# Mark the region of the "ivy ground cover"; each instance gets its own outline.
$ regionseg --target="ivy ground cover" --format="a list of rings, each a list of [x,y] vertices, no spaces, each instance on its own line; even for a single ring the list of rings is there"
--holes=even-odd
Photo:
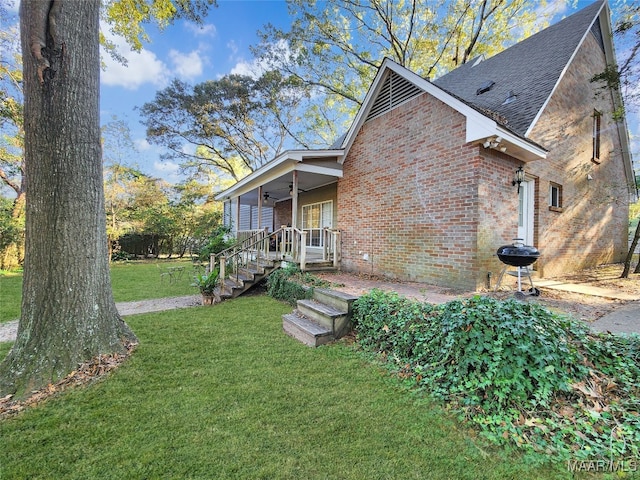
[[[374,291],[356,301],[354,318],[359,344],[364,350],[378,355],[414,388],[440,400],[478,428],[483,435],[496,443],[513,446],[538,456],[540,462],[554,459],[609,460],[638,462],[640,453],[640,336],[622,337],[609,334],[596,335],[589,333],[587,326],[533,304],[514,300],[502,301],[480,296],[436,306],[406,299],[392,293]]]

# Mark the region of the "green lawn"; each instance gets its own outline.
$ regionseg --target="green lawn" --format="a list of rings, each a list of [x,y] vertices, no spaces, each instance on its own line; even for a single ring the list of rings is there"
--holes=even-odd
[[[388,479],[522,479],[571,478],[564,464],[541,468],[528,464],[517,455],[487,446],[436,405],[405,390],[400,384],[343,343],[313,350],[282,334],[281,315],[291,307],[264,296],[249,296],[209,307],[127,317],[141,343],[131,358],[105,381],[68,392],[18,416],[0,422],[0,478],[113,479],[163,478]]]
[[[111,271],[113,293],[116,302],[121,302],[197,294],[199,290],[189,285],[193,282],[194,272],[191,262],[186,260],[162,260],[156,261],[117,262],[112,264]],[[20,304],[22,280],[22,274],[9,274],[0,275],[0,323],[16,319],[20,317]],[[172,279],[167,275],[160,275],[168,270],[167,268],[183,267],[182,276],[174,275]]]
[[[22,281],[22,273],[6,273],[1,275],[0,276],[0,323],[20,318],[20,308]]]

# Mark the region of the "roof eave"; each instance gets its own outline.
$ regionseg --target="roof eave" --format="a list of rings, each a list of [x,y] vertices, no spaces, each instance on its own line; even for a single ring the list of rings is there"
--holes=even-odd
[[[494,120],[432,83],[386,57],[382,63],[361,107],[356,116],[342,144],[344,151],[343,161],[346,156],[357,134],[367,118],[370,109],[380,89],[385,70],[389,69],[402,76],[417,86],[422,90],[436,98],[462,114],[466,119],[466,142],[480,142],[491,136],[500,136],[509,140],[512,145],[518,147],[511,150],[510,154],[526,162],[546,157],[546,150],[514,134],[501,126]]]
[[[309,158],[330,158],[335,157],[339,162],[345,152],[341,149],[327,149],[325,150],[289,150],[284,152],[269,162],[239,181],[231,187],[219,193],[214,197],[218,202],[241,195],[246,192],[296,169],[296,166]]]

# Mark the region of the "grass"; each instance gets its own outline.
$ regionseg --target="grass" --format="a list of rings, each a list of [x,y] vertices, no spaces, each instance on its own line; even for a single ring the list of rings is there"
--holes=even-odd
[[[0,277],[0,323],[16,319],[20,317],[22,280],[22,273],[3,273]]]
[[[111,274],[113,293],[116,302],[122,302],[197,294],[198,290],[190,285],[193,281],[194,272],[191,262],[186,260],[163,260],[155,261],[117,262],[111,265]],[[20,305],[22,282],[22,274],[6,273],[0,276],[0,323],[17,319],[20,315]],[[161,276],[171,267],[184,267],[183,274],[179,277],[176,274],[172,280],[167,275]]]
[[[162,260],[160,261],[124,262],[113,263],[111,267],[111,274],[113,293],[116,302],[121,302],[186,295],[194,295],[199,292],[196,288],[190,286],[194,279],[195,272],[190,261],[186,260]],[[160,275],[167,272],[167,268],[174,268],[183,266],[184,270],[181,276],[174,275],[173,279]]]
[[[127,317],[142,343],[130,359],[107,379],[88,387],[72,390],[18,416],[0,422],[0,478],[118,479],[123,478],[243,478],[297,479],[334,478],[347,479],[410,478],[430,479],[571,478],[564,465],[541,468],[527,464],[521,457],[487,446],[433,403],[406,390],[399,383],[343,343],[313,350],[282,334],[281,316],[292,308],[265,296],[250,296],[207,307]]]

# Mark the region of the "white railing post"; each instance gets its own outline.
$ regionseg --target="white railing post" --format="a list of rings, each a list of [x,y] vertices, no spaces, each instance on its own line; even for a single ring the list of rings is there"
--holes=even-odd
[[[300,243],[299,247],[300,259],[300,269],[301,271],[305,271],[306,267],[306,240],[308,232],[307,231],[304,231],[300,232]]]
[[[224,288],[226,273],[226,258],[223,254],[220,258],[219,279],[221,287],[222,288]]]
[[[285,247],[286,243],[287,227],[283,225],[282,224],[281,229],[280,248],[281,256],[281,260],[284,259],[285,255]]]
[[[263,258],[267,259],[268,258],[269,250],[269,236],[268,227],[264,227],[264,233],[262,241],[262,246],[261,246]]]
[[[333,267],[337,269],[339,266],[339,256],[340,242],[340,231],[332,231],[332,239],[333,261]]]
[[[323,261],[327,261],[329,258],[330,253],[328,240],[329,238],[329,233],[328,235],[329,229],[326,227],[322,229],[322,233],[323,257]]]

